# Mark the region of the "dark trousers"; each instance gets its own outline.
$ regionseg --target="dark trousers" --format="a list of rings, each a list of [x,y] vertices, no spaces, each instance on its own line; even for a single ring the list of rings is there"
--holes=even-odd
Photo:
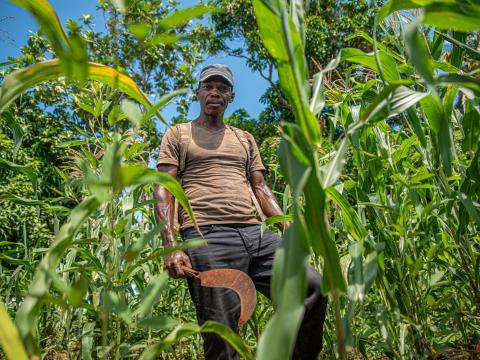
[[[281,240],[279,235],[267,229],[261,237],[260,225],[209,225],[200,227],[207,242],[207,246],[190,250],[188,252],[193,268],[200,271],[223,268],[232,268],[240,270],[246,273],[250,276],[259,292],[270,298],[270,286],[274,254]],[[322,348],[322,336],[327,302],[327,298],[322,296],[320,292],[320,274],[309,266],[307,274],[307,295],[305,301],[305,314],[300,327],[292,359],[316,359]],[[208,320],[212,320],[224,324],[237,331],[237,324],[240,313],[240,305],[238,295],[231,289],[202,287],[197,279],[189,278],[188,283],[191,296],[196,308],[198,322],[201,324]],[[205,360],[238,359],[238,355],[230,345],[217,335],[208,333],[203,335],[204,341]],[[192,228],[188,228],[181,233],[184,240],[199,238],[198,233]]]

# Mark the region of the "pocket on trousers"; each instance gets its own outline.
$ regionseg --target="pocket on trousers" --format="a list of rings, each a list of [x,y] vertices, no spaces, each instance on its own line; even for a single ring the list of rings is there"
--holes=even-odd
[[[196,231],[194,227],[190,227],[185,230],[181,233],[182,237],[183,240],[200,239],[202,238],[200,234]],[[215,225],[204,225],[199,227],[201,232],[202,232],[203,236],[205,236],[210,233],[213,229]]]

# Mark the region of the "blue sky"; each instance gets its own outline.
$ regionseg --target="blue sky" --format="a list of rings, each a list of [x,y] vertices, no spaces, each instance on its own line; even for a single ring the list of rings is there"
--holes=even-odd
[[[257,74],[252,72],[245,64],[246,60],[227,56],[219,56],[210,58],[199,66],[198,71],[205,65],[213,63],[224,63],[231,67],[234,74],[236,98],[227,110],[226,116],[238,108],[244,108],[252,117],[257,117],[263,107],[259,100],[264,91],[268,87],[268,83]],[[20,49],[27,41],[30,31],[36,31],[38,26],[28,12],[6,0],[0,0],[0,19],[4,19],[0,23],[0,63],[4,61],[10,56],[17,56],[21,54]],[[68,19],[77,20],[87,13],[94,16],[95,28],[99,31],[104,31],[104,21],[101,12],[96,10],[97,0],[49,0],[64,25]],[[163,114],[168,119],[175,115],[175,104],[164,109]],[[198,103],[193,103],[190,109],[189,118],[195,118],[199,110]],[[196,1],[188,0],[182,0],[180,7],[186,7],[195,5]]]

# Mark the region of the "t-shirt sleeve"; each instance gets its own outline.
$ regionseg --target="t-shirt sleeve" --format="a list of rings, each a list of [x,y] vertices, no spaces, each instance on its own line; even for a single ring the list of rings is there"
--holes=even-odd
[[[248,140],[250,144],[250,167],[249,172],[251,173],[254,171],[265,171],[266,169],[262,162],[258,147],[256,142],[254,138],[250,133],[246,132]]]
[[[163,136],[160,148],[160,153],[157,161],[157,165],[174,165],[179,166],[179,143],[178,138],[174,129],[175,128],[169,128],[167,132]]]

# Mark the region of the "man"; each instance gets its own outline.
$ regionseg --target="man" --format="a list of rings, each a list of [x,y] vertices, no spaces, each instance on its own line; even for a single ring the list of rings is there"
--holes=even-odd
[[[279,235],[267,229],[261,236],[259,216],[254,207],[255,199],[265,216],[281,215],[282,211],[273,194],[264,181],[264,167],[255,141],[249,133],[225,125],[223,119],[226,108],[234,99],[232,72],[226,65],[214,64],[202,69],[196,97],[200,104],[200,115],[196,120],[170,128],[163,138],[157,168],[173,176],[179,176],[203,235],[209,245],[184,252],[178,250],[165,258],[165,267],[173,278],[186,277],[183,266],[200,271],[222,268],[234,268],[247,273],[252,279],[258,291],[270,298],[270,285],[274,253],[281,240]],[[320,294],[320,275],[309,267],[305,315],[300,328],[293,355],[293,359],[315,359],[322,348],[322,335],[327,299]],[[239,297],[230,289],[201,287],[198,279],[188,278],[189,290],[197,312],[197,318],[200,325],[207,320],[219,321],[236,331],[240,310]],[[174,198],[164,187],[156,187],[154,191],[155,201],[155,214],[157,222],[166,224],[162,231],[164,246],[175,246],[176,242],[173,233],[175,214]],[[238,359],[236,352],[216,334],[205,334],[204,339],[205,359]],[[181,235],[184,241],[200,237],[185,211],[180,208],[179,217]],[[279,228],[284,232],[285,224],[279,223]]]

